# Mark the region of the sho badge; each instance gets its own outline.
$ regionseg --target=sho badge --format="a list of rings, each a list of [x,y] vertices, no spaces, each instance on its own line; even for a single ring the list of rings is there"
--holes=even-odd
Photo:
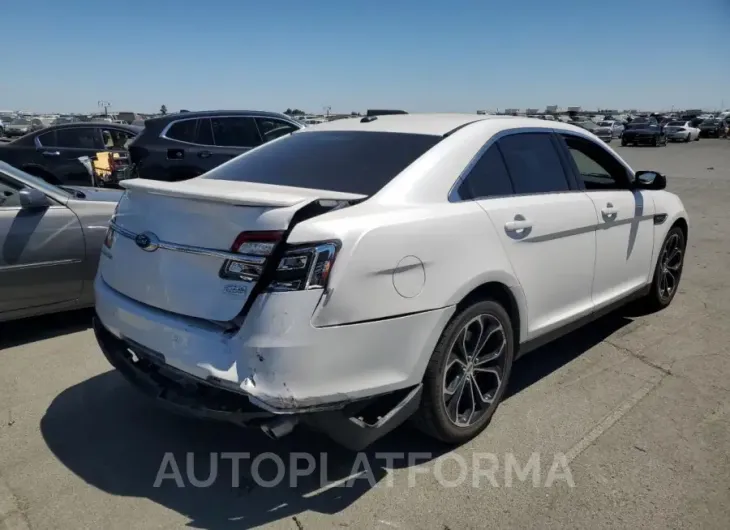
[[[238,296],[246,296],[248,289],[248,287],[244,285],[231,284],[224,286],[224,292],[231,295]]]

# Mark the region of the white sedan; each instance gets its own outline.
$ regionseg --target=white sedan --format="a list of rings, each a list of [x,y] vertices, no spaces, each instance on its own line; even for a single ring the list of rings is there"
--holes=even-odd
[[[665,127],[665,132],[668,140],[673,141],[681,141],[686,142],[695,141],[699,141],[700,137],[700,129],[692,126],[691,121],[670,121]]]
[[[97,317],[93,326],[103,353],[123,375],[172,409],[260,428],[275,439],[289,433],[300,421],[323,432],[348,448],[359,450],[411,417],[424,432],[448,443],[464,443],[485,428],[503,396],[515,358],[633,299],[656,309],[669,305],[678,290],[688,234],[688,216],[678,196],[665,191],[666,178],[655,171],[633,171],[616,153],[590,133],[576,126],[536,119],[478,115],[416,114],[346,119],[306,128],[249,151],[197,178],[181,182],[129,180],[105,241],[95,284]]]

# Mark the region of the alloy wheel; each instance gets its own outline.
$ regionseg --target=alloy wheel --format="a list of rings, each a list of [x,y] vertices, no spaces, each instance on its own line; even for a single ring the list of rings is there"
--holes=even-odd
[[[483,314],[475,317],[463,326],[450,348],[443,377],[442,390],[444,407],[449,420],[458,427],[469,427],[479,421],[495,403],[504,380],[507,340],[503,325],[493,314]]]
[[[671,299],[675,293],[681,276],[683,259],[682,258],[683,249],[681,247],[681,240],[678,233],[672,233],[666,241],[660,257],[659,284],[659,296],[664,300]]]

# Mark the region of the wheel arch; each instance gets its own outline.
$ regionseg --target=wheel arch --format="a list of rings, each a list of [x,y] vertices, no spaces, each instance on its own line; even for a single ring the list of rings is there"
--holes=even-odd
[[[486,277],[477,280],[464,287],[455,297],[454,303],[457,309],[456,314],[475,301],[491,298],[500,303],[505,309],[510,317],[514,334],[515,347],[517,348],[526,335],[527,328],[526,321],[527,309],[524,294],[518,283],[510,278],[498,277]]]

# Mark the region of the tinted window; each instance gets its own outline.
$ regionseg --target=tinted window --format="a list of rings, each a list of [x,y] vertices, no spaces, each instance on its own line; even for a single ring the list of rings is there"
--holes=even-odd
[[[298,127],[286,122],[280,120],[268,118],[256,118],[256,122],[264,142],[267,142],[298,130]]]
[[[514,185],[516,193],[521,194],[557,192],[569,190],[569,186],[558,154],[548,134],[534,133],[525,133],[506,136],[498,142]]]
[[[202,145],[214,145],[213,132],[212,133],[211,119],[205,118],[198,120],[199,123],[196,137],[195,142]]]
[[[395,133],[351,131],[322,131],[297,133],[247,153],[208,172],[203,178],[255,182],[372,195],[438,142],[439,136]]]
[[[501,154],[497,146],[493,144],[481,157],[469,172],[466,178],[459,188],[459,194],[462,199],[474,199],[508,195],[513,194],[513,189],[512,184]]]
[[[119,150],[126,149],[134,138],[133,134],[118,129],[106,128],[101,128],[102,136],[102,140],[106,149]]]
[[[563,135],[569,152],[584,183],[587,190],[611,190],[628,188],[628,178],[626,168],[615,158],[603,148],[593,142],[570,135]]]
[[[172,124],[165,135],[167,138],[190,143],[194,143],[196,138],[196,134],[197,120],[193,119],[176,122]]]
[[[56,131],[51,131],[38,135],[37,138],[41,146],[56,146]]]
[[[97,140],[97,130],[93,128],[67,128],[56,130],[56,142],[54,147],[69,148],[97,149],[99,147]]]
[[[14,182],[6,179],[0,176],[0,208],[5,207],[20,207],[20,202],[18,192],[21,188]]]
[[[214,140],[216,146],[231,147],[254,147],[260,145],[262,142],[254,119],[247,117],[226,117],[224,118],[215,118],[211,119]]]

